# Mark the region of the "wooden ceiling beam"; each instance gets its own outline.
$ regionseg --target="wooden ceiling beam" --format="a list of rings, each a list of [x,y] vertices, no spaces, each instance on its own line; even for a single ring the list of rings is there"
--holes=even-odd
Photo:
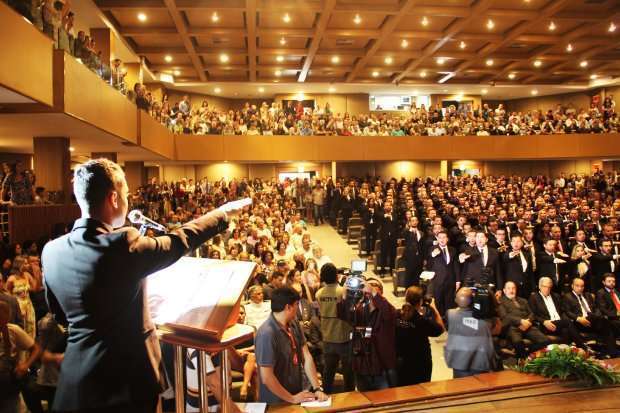
[[[257,0],[246,0],[246,5],[245,18],[247,37],[246,35],[247,47],[247,53],[249,76],[249,81],[253,82],[256,81],[257,50]]]
[[[197,53],[191,37],[188,34],[187,29],[187,25],[181,11],[177,8],[175,0],[163,0],[182,40],[187,53],[190,57],[198,76],[201,81],[207,81],[205,70],[200,57]]]
[[[326,0],[318,21],[316,24],[310,45],[308,51],[308,53],[304,60],[303,65],[297,80],[299,82],[304,82],[306,79],[313,61],[316,55],[333,11],[336,5],[336,0]]]
[[[417,0],[403,0],[400,4],[398,13],[387,18],[380,28],[380,36],[376,39],[374,39],[366,51],[365,55],[356,62],[354,68],[347,76],[346,81],[348,82],[352,82],[361,70],[366,66],[368,62],[388,39],[401,21],[411,11]]]

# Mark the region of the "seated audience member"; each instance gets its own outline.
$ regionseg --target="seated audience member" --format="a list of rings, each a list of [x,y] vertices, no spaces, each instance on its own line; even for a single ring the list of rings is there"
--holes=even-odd
[[[362,391],[377,390],[397,385],[395,345],[395,334],[396,312],[393,306],[383,295],[383,284],[377,278],[369,277],[365,282],[362,299],[358,302],[350,302],[346,296],[346,289],[344,290],[342,300],[338,302],[338,318],[353,324],[352,352],[353,352],[352,364],[358,390]]]
[[[283,287],[285,284],[285,278],[284,274],[278,271],[274,271],[271,275],[268,283],[263,286],[263,293],[266,300],[271,300],[271,295],[275,289]]]
[[[444,349],[444,355],[447,366],[453,369],[453,378],[464,377],[496,370],[501,366],[495,350],[492,336],[499,331],[501,325],[498,319],[485,320],[473,318],[473,294],[471,288],[463,287],[456,294],[456,303],[458,308],[448,310],[447,314],[448,328],[448,336],[446,345]]]
[[[514,347],[519,358],[523,358],[527,356],[526,348],[524,342],[525,337],[533,343],[529,347],[529,351],[533,352],[544,347],[548,344],[549,340],[534,324],[534,315],[529,307],[527,300],[517,296],[516,285],[512,280],[505,283],[502,296],[499,303],[498,312],[502,325],[504,329],[504,333]]]
[[[252,285],[248,291],[250,302],[244,305],[245,313],[245,324],[249,325],[257,329],[267,320],[270,314],[271,310],[269,301],[264,301],[264,297],[263,288],[259,285]]]
[[[606,352],[609,356],[614,356],[618,354],[613,329],[609,321],[603,317],[599,309],[594,306],[594,301],[590,293],[584,293],[584,281],[576,277],[571,284],[571,292],[566,293],[563,297],[562,306],[565,317],[572,321],[579,331],[594,334],[603,342]]]
[[[440,314],[435,306],[433,298],[429,303],[425,303],[423,289],[417,286],[412,286],[407,289],[405,297],[406,302],[397,314],[396,331],[396,345],[398,382],[399,386],[411,385],[430,381],[432,373],[432,358],[429,337],[438,337],[444,332],[445,328]]]
[[[21,380],[24,379],[33,363],[38,360],[41,354],[40,346],[20,327],[17,325],[9,323],[11,316],[9,305],[5,301],[0,301],[0,330],[1,334],[0,345],[0,359],[2,359],[0,366],[0,388],[2,392],[2,397],[0,397],[0,411],[4,413],[17,413],[19,410],[19,395],[21,384]],[[29,353],[28,358],[22,361],[18,361],[18,352],[25,352]]]
[[[561,305],[561,297],[556,293],[552,292],[553,282],[550,277],[541,277],[538,283],[540,291],[532,293],[529,299],[529,306],[532,311],[534,320],[539,328],[544,334],[557,336],[561,337],[562,342],[566,344],[573,342],[580,348],[589,349],[583,340],[574,324],[563,315]]]
[[[615,287],[616,281],[615,275],[610,273],[605,274],[603,281],[604,286],[596,292],[596,305],[602,316],[606,318],[612,326],[615,334],[616,338],[620,337],[620,294]]]
[[[324,286],[316,292],[316,299],[319,309],[321,334],[323,339],[323,365],[322,378],[324,387],[327,394],[332,393],[334,378],[339,366],[344,379],[344,392],[353,391],[355,386],[351,357],[351,336],[352,328],[350,323],[338,318],[337,304],[343,294],[344,289],[337,283],[337,268],[331,263],[326,263],[321,269],[321,280]]]
[[[274,290],[271,302],[271,308],[272,312],[268,319],[258,330],[255,341],[256,345],[256,358],[258,366],[260,380],[259,401],[271,404],[287,403],[296,404],[317,399],[323,402],[327,397],[320,385],[314,361],[307,345],[301,328],[296,320],[296,315],[298,310],[299,294],[293,288],[283,287]],[[304,373],[310,384],[310,390],[304,390]]]

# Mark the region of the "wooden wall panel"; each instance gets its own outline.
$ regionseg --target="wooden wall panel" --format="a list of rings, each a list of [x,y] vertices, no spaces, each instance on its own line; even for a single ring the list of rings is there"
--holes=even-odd
[[[3,42],[0,51],[0,84],[20,94],[49,106],[53,106],[53,46],[51,40],[3,2],[0,2],[0,38]]]
[[[30,240],[37,241],[42,238],[51,236],[53,227],[58,223],[63,223],[71,225],[75,219],[79,218],[81,214],[77,204],[69,204],[65,205],[35,205],[13,206],[9,207],[9,237],[12,243]]]
[[[163,156],[169,159],[175,159],[175,137],[166,127],[162,125],[141,109],[137,114],[140,118],[139,122],[140,126],[139,134],[140,138],[140,145],[145,148],[153,152]],[[183,138],[184,136],[179,137]]]
[[[137,107],[118,91],[105,82],[85,66],[72,57],[64,54],[65,91],[64,98],[65,112],[73,116],[132,143],[138,143]]]

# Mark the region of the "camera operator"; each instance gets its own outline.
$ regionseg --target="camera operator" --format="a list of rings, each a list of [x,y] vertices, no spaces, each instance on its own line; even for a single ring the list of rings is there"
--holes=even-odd
[[[338,317],[353,324],[352,352],[352,364],[358,390],[363,391],[376,390],[396,386],[397,382],[395,347],[395,335],[396,313],[395,309],[383,296],[383,285],[377,278],[369,277],[365,282],[361,296],[348,293],[350,287],[346,283],[342,299],[338,304]]]
[[[500,367],[499,359],[496,353],[492,337],[498,334],[501,329],[501,324],[496,318],[484,319],[473,318],[473,289],[464,286],[457,292],[455,302],[459,308],[447,310],[448,324],[448,337],[444,352],[446,363],[453,371],[453,378],[464,377],[496,370]]]
[[[397,314],[396,329],[396,343],[398,380],[399,386],[411,385],[430,381],[432,373],[432,357],[429,337],[438,337],[444,332],[445,328],[441,317],[434,303],[434,299],[428,300],[424,297],[424,292],[422,288],[417,286],[412,286],[407,289],[405,297],[406,302]]]

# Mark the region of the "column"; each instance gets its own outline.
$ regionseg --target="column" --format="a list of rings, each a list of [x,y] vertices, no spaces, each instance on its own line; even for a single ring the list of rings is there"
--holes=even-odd
[[[114,55],[114,38],[112,32],[107,28],[90,28],[90,36],[95,40],[96,50],[101,51],[101,62],[109,66],[111,60]]]
[[[91,159],[96,159],[103,158],[108,159],[114,162],[117,162],[117,153],[113,152],[95,152],[91,153]]]
[[[36,185],[44,187],[49,192],[59,192],[58,199],[67,204],[71,202],[72,191],[71,178],[71,173],[70,140],[66,137],[33,137],[34,156],[33,157],[34,171],[36,178]]]
[[[336,163],[337,162],[333,161],[331,163],[331,174],[332,178],[334,181],[334,183],[337,177],[337,174]]]
[[[140,187],[146,185],[147,181],[147,172],[144,166],[144,162],[140,161],[131,162],[127,161],[124,168],[127,182],[130,192],[131,192]]]
[[[448,179],[450,175],[451,171],[452,162],[447,160],[441,160],[440,163],[440,176],[444,179]]]

